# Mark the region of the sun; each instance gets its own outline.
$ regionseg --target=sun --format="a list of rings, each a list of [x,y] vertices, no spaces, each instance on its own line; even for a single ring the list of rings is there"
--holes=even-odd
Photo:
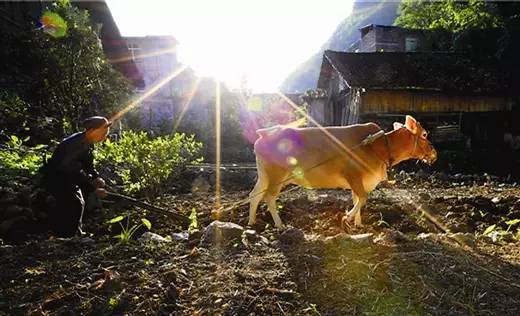
[[[276,92],[283,81],[299,66],[320,50],[322,46],[333,33],[338,24],[350,15],[353,1],[337,0],[308,1],[294,0],[193,0],[189,1],[171,0],[128,1],[118,0],[107,0],[121,32],[125,36],[162,35],[173,35],[179,41],[178,52],[179,61],[196,71],[196,75],[213,77],[222,82],[230,89],[239,88],[245,79],[253,92]]]

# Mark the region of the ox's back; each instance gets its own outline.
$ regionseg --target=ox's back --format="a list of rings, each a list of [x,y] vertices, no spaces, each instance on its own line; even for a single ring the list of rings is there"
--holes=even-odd
[[[344,151],[357,146],[369,135],[377,133],[380,129],[375,123],[367,123],[344,127],[308,128],[289,128],[277,127],[259,131],[260,138],[255,142],[255,151],[258,163],[267,177],[275,181],[281,181],[290,176],[290,182],[307,187],[320,188],[327,188],[348,187],[344,177],[345,168],[349,159],[354,159]]]

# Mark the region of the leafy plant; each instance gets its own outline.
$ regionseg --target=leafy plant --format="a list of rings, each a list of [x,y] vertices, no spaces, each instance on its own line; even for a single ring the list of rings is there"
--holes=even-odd
[[[41,144],[36,146],[30,147],[25,144],[29,141],[29,137],[22,139],[14,135],[11,135],[6,143],[0,146],[0,171],[1,169],[0,180],[3,182],[8,181],[12,176],[19,175],[27,176],[34,175],[42,164],[45,159],[50,157],[50,154],[47,150],[47,146]]]
[[[491,237],[494,242],[498,241],[503,240],[506,235],[510,236],[511,239],[511,233],[513,239],[520,240],[520,228],[517,228],[516,234],[513,234],[510,232],[512,227],[520,223],[520,219],[507,220],[507,221],[503,220],[497,224],[493,224],[487,227],[481,235]],[[507,225],[507,229],[504,230],[502,226]]]
[[[189,136],[181,133],[151,139],[145,132],[124,131],[118,141],[106,141],[96,149],[96,165],[105,172],[115,174],[117,181],[121,183],[125,192],[130,193],[143,193],[150,198],[165,191],[169,186],[167,182],[175,172],[188,163],[197,163],[203,161],[199,154],[202,144],[196,141],[193,136]]]
[[[383,217],[382,213],[380,211],[380,218],[376,223],[377,226],[381,227],[383,226],[390,227],[389,223],[384,220]]]
[[[505,224],[509,226],[508,227],[506,231],[507,232],[509,232],[512,226],[516,225],[516,224],[520,223],[520,219],[514,219],[512,220],[506,221]]]
[[[189,216],[190,222],[190,224],[188,228],[188,233],[192,234],[191,233],[198,230],[198,226],[197,213],[195,208],[192,208],[192,210]]]
[[[119,239],[121,243],[128,243],[137,230],[144,225],[148,230],[151,230],[151,222],[145,218],[141,218],[141,223],[130,226],[130,215],[126,216],[127,221],[125,226],[120,222],[126,217],[121,215],[107,221],[108,224],[112,224],[119,223],[121,229],[121,233],[113,237]]]

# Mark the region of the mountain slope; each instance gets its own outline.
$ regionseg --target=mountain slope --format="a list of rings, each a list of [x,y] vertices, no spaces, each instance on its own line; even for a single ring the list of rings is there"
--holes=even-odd
[[[303,92],[308,89],[315,89],[319,74],[323,53],[326,49],[330,49],[340,51],[345,51],[360,37],[359,28],[371,24],[375,24],[392,25],[397,15],[397,10],[399,5],[398,1],[387,0],[383,1],[372,1],[356,0],[351,15],[344,20],[337,28],[331,37],[322,47],[319,52],[312,56],[308,61],[304,63],[292,73],[288,77],[281,85],[281,92],[290,93]]]

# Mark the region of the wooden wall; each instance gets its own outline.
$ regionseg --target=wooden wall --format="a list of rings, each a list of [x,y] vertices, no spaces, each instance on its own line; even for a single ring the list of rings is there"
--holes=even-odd
[[[465,96],[457,95],[451,95],[439,92],[419,90],[368,90],[361,94],[361,99],[360,114],[369,113],[395,113],[418,112],[480,112],[511,111],[511,102],[507,97],[497,96],[487,96],[469,95]]]

